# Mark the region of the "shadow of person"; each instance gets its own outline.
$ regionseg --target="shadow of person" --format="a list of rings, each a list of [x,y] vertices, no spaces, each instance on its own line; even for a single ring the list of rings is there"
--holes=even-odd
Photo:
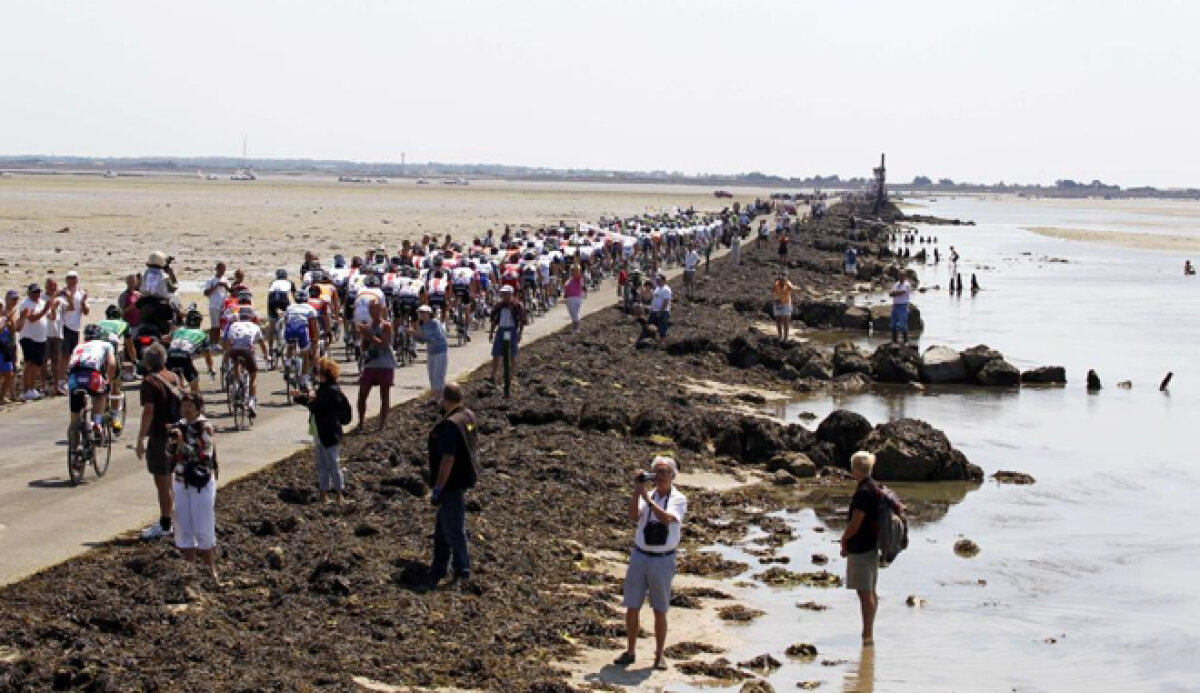
[[[648,662],[646,666],[637,668],[619,666],[612,664],[603,666],[599,671],[585,676],[585,681],[598,684],[602,683],[620,686],[639,687],[650,678],[654,671]]]
[[[48,479],[41,479],[29,481],[26,485],[31,488],[68,488],[73,486],[69,479],[52,478]]]
[[[843,692],[848,693],[870,693],[874,692],[875,674],[875,646],[866,646],[861,649],[859,660],[856,669],[847,671],[843,683]]]

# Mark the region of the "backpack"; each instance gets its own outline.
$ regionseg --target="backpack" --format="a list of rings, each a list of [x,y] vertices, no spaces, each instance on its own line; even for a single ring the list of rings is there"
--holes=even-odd
[[[160,373],[154,376],[163,390],[166,407],[164,412],[155,411],[155,418],[161,423],[166,423],[178,421],[183,418],[180,411],[183,392],[175,381],[169,380]]]
[[[894,492],[886,487],[880,485],[878,494],[877,527],[877,545],[879,549],[881,566],[886,566],[892,563],[901,551],[908,547],[908,526],[904,506]]]
[[[338,422],[343,426],[348,425],[352,422],[353,414],[350,403],[344,394],[339,388],[337,391],[338,401]]]

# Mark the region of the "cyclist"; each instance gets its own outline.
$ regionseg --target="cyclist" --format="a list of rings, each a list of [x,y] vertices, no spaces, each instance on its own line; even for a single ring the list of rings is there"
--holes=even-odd
[[[460,314],[461,329],[466,340],[470,341],[469,329],[475,298],[479,292],[474,261],[468,261],[465,266],[459,266],[451,271],[451,281],[456,308]]]
[[[261,330],[256,322],[256,316],[253,308],[248,305],[244,305],[239,308],[236,321],[227,326],[222,338],[225,359],[231,359],[235,378],[240,376],[240,369],[244,367],[249,377],[249,393],[248,410],[251,418],[256,417],[257,365],[254,354],[254,346],[258,346],[265,361],[267,357],[266,343]]]
[[[538,265],[532,252],[528,252],[524,254],[522,263],[520,265],[521,287],[521,302],[527,306],[533,306],[538,295]]]
[[[314,273],[314,282],[312,286],[317,288],[323,301],[327,304],[328,308],[327,314],[330,318],[324,326],[326,335],[332,334],[332,317],[340,313],[340,303],[337,289],[334,285],[330,276],[327,272],[322,271]]]
[[[268,288],[268,315],[270,328],[267,335],[269,348],[274,351],[276,334],[276,324],[282,313],[288,308],[290,296],[296,291],[293,281],[288,280],[286,269],[280,268],[275,271],[275,278]]]
[[[331,332],[331,327],[334,316],[331,305],[324,295],[319,285],[314,285],[307,288],[307,305],[311,307],[316,315],[318,330],[314,338],[314,346],[317,350],[318,357],[322,350],[319,344],[320,338],[328,339]],[[306,293],[302,289],[300,293]]]
[[[199,393],[198,373],[194,364],[194,357],[200,354],[204,357],[210,379],[215,377],[207,332],[200,329],[203,318],[198,310],[190,310],[185,317],[185,326],[177,329],[171,334],[166,364],[166,368],[171,371],[179,370],[185,383],[190,383],[190,388],[193,393]]]
[[[131,329],[129,323],[122,319],[122,311],[117,305],[109,305],[106,309],[105,314],[106,318],[95,324],[100,328],[102,337],[110,342],[114,347],[119,368],[126,357],[132,357],[135,353]],[[120,390],[119,378],[114,384],[114,389]]]
[[[67,383],[70,396],[70,422],[74,422],[85,406],[85,395],[76,393],[77,390],[84,390],[92,397],[93,433],[99,436],[102,429],[107,405],[109,386],[116,374],[117,364],[114,348],[98,325],[88,325],[83,332],[83,342],[72,351],[68,365]],[[120,432],[120,421],[113,421],[114,430]]]
[[[302,366],[299,377],[301,389],[307,387],[307,377],[316,362],[316,346],[320,330],[319,321],[322,317],[310,302],[310,294],[301,290],[294,294],[295,303],[285,310],[285,326],[284,337],[287,348],[286,358],[290,359],[294,357],[297,348],[301,350]]]
[[[447,295],[449,287],[449,282],[442,268],[441,258],[436,258],[434,265],[434,270],[426,285],[427,303],[432,309],[439,310],[441,319],[444,325],[447,315]]]

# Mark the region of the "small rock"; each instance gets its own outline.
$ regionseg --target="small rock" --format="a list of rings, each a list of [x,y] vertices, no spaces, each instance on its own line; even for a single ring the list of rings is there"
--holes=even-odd
[[[739,667],[753,670],[770,671],[781,667],[781,663],[769,654],[761,654],[751,659],[737,663]]]
[[[954,552],[961,557],[967,558],[971,558],[979,554],[981,550],[979,546],[973,541],[967,538],[963,538],[955,542],[954,547]]]
[[[284,552],[283,548],[279,546],[275,546],[268,550],[266,557],[266,562],[269,567],[274,570],[279,570],[283,568],[284,564]]]
[[[727,621],[742,622],[748,622],[765,614],[765,612],[755,609],[748,608],[742,605],[732,605],[719,608],[717,612],[719,617],[723,620]]]
[[[826,611],[829,607],[825,605],[812,601],[800,603],[796,604],[797,608],[810,611]]]
[[[829,560],[827,556],[820,553],[816,553],[811,555],[811,560],[814,565],[826,565]]]
[[[1119,381],[1116,385],[1119,389],[1131,389],[1133,385],[1132,381],[1128,380],[1123,381]]]
[[[739,693],[774,693],[774,688],[770,683],[764,680],[755,680],[744,683],[742,687],[740,688]]]
[[[1097,391],[1103,388],[1098,374],[1093,370],[1089,370],[1086,377],[1086,387],[1088,391]]]
[[[817,681],[801,681],[796,684],[798,689],[807,690],[815,690],[821,686],[823,682]]]
[[[926,600],[916,595],[909,595],[906,600],[906,605],[910,607],[922,607],[926,605]]]
[[[779,486],[795,485],[799,481],[791,474],[784,470],[779,470],[770,476],[772,484]]]
[[[993,474],[991,477],[1000,483],[1023,485],[1030,485],[1035,483],[1035,478],[1028,474],[1015,471],[1000,470]]]
[[[787,656],[812,658],[818,656],[818,651],[815,645],[808,643],[796,643],[789,646],[786,651]]]

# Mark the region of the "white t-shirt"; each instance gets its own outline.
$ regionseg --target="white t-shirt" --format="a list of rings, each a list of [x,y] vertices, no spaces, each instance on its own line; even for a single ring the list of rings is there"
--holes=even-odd
[[[384,305],[384,296],[381,289],[365,287],[358,294],[354,307],[354,317],[356,322],[361,323],[368,323],[371,321],[370,312],[370,303],[377,303]]]
[[[75,309],[64,313],[62,321],[63,326],[76,332],[81,331],[83,314],[82,313],[85,292],[81,289],[77,288],[73,296]]]
[[[26,319],[19,334],[20,338],[30,339],[35,342],[45,342],[48,334],[48,316],[44,315],[38,320]],[[45,306],[45,301],[39,298],[36,302],[26,296],[18,306],[17,316],[29,309],[34,314],[41,312]]]
[[[223,282],[228,285],[228,281],[223,277],[216,277],[214,276],[205,283],[204,290],[214,289],[208,297],[210,311],[221,311],[228,296],[228,290],[223,286],[217,286]]]
[[[142,277],[141,289],[140,290],[143,296],[156,296],[162,298],[169,298],[172,293],[168,285],[168,277],[163,269],[155,267],[149,267],[144,273]]]
[[[638,505],[639,511],[639,517],[634,544],[640,549],[651,552],[666,552],[675,550],[680,543],[682,526],[687,508],[687,497],[676,488],[672,488],[665,500],[666,511],[679,521],[670,523],[667,540],[665,544],[657,546],[649,546],[644,543],[644,529],[652,514],[644,499],[639,499]],[[655,489],[650,496],[652,501],[661,508],[665,502]]]
[[[79,367],[86,368],[97,371],[103,371],[109,356],[114,354],[114,347],[107,340],[93,340],[77,345],[70,357],[68,366],[69,370]]]
[[[47,325],[47,337],[61,339],[63,336],[63,316],[66,310],[67,304],[66,298],[57,295],[50,299],[57,307],[52,318],[50,314],[46,315]]]
[[[901,291],[904,293],[892,297],[893,301],[893,305],[905,305],[909,303],[912,289],[910,282],[906,280],[901,280],[893,285],[892,292]]]
[[[696,268],[700,259],[698,253],[694,250],[689,250],[684,259],[684,268],[688,271],[694,271]]]
[[[294,285],[290,280],[284,279],[276,279],[269,285],[268,292],[268,296],[278,298],[282,297],[284,301],[290,299],[295,289]]]
[[[651,312],[660,312],[669,311],[672,297],[672,291],[669,285],[664,284],[656,288],[653,293],[650,308]]]
[[[262,342],[264,338],[260,327],[253,322],[240,320],[231,323],[226,327],[224,338],[229,341],[231,350],[252,351],[255,344]]]

